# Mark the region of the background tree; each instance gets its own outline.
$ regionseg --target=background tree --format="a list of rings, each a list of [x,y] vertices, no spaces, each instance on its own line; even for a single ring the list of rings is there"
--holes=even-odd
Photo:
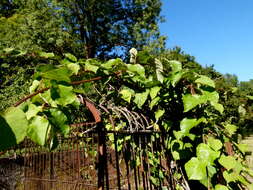
[[[138,49],[145,48],[153,51],[164,47],[165,37],[160,36],[158,24],[163,19],[160,15],[161,8],[161,4],[160,0],[130,0],[78,0],[12,0],[14,1],[6,0],[0,2],[0,48],[12,47],[19,48],[23,50],[41,50],[61,54],[64,52],[70,52],[80,57],[96,57],[105,58],[109,56],[124,55],[132,46]]]

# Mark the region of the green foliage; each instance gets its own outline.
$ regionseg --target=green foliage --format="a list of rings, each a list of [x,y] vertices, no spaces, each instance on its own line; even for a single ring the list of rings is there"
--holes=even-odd
[[[88,58],[99,57],[103,59],[109,56],[115,56],[117,54],[124,56],[131,47],[135,47],[138,49],[143,48],[149,51],[158,51],[164,47],[166,37],[160,36],[158,23],[164,19],[160,16],[161,6],[161,0],[140,0],[136,1],[120,0],[82,0],[78,1],[72,0],[64,0],[60,1],[56,0],[4,0],[0,2],[0,49],[5,48],[18,48],[34,52],[40,50],[47,52],[53,52],[58,55],[62,55],[66,52],[70,52],[81,57],[90,57]],[[44,53],[43,57],[53,56],[51,54]]]
[[[169,134],[165,140],[167,155],[181,168],[186,172],[188,180],[194,180],[210,189],[225,189],[221,184],[226,184],[226,189],[231,189],[249,186],[249,184],[242,174],[248,173],[249,169],[245,166],[243,158],[245,151],[242,145],[237,143],[234,138],[237,127],[228,121],[220,123],[224,107],[220,104],[219,95],[215,89],[215,83],[210,77],[196,73],[182,67],[181,63],[177,61],[150,59],[156,66],[152,67],[139,62],[135,64],[126,64],[120,59],[114,59],[104,62],[100,62],[94,59],[80,60],[70,54],[65,54],[64,60],[57,60],[54,54],[42,54],[49,59],[53,59],[61,64],[54,65],[41,65],[37,67],[31,88],[31,92],[42,90],[41,92],[19,106],[3,113],[0,127],[6,136],[11,138],[1,138],[1,149],[6,149],[22,141],[26,136],[38,144],[53,148],[57,146],[57,136],[62,135],[66,137],[70,131],[71,117],[68,117],[74,109],[79,107],[78,94],[84,94],[95,102],[113,102],[118,106],[130,108],[132,111],[141,112],[149,117],[150,122],[154,131],[165,132]],[[150,181],[157,187],[167,174],[161,167],[159,159],[163,152],[153,152],[151,142],[160,142],[161,136],[155,133],[147,144],[148,150],[147,154],[151,170]],[[114,149],[116,142],[118,152],[123,151],[123,143],[128,142],[138,152],[143,151],[136,144],[134,138],[130,136],[115,139],[112,134],[108,138]],[[101,80],[91,84],[87,83],[78,87],[74,85],[76,80],[86,80],[90,78],[96,78],[100,76]],[[122,130],[127,127],[127,123],[122,120],[115,120],[115,130]],[[234,155],[230,155],[226,150],[225,144],[229,142],[232,144]],[[103,121],[109,131],[113,128],[110,123],[107,119]],[[140,164],[140,159],[130,165],[137,168]],[[224,177],[223,181],[218,180],[220,175]],[[21,122],[17,125],[17,118]],[[146,68],[150,68],[148,73]]]

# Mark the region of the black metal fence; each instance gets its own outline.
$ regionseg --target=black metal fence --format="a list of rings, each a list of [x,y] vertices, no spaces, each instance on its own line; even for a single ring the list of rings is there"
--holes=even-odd
[[[176,184],[179,183],[187,189],[190,189],[183,177],[183,171],[175,165],[168,151],[167,143],[169,138],[167,134],[160,131],[155,131],[153,126],[148,126],[149,124],[143,115],[128,111],[126,108],[115,107],[107,108],[101,107],[108,115],[111,125],[110,127],[106,126],[101,122],[100,113],[92,103],[81,101],[89,110],[92,114],[95,122],[90,122],[79,120],[78,123],[71,125],[71,132],[68,138],[64,138],[59,136],[57,148],[51,151],[47,148],[39,146],[27,139],[22,143],[16,147],[4,153],[0,158],[0,190],[90,190],[96,189],[103,190],[115,189],[120,190],[150,190],[155,189],[172,190],[176,189]],[[125,125],[121,127],[114,126],[115,119],[119,124],[120,122]],[[112,119],[111,114],[112,113],[119,118]],[[176,178],[174,174],[181,174],[180,178]],[[82,112],[77,112],[76,115],[80,118],[77,114]]]

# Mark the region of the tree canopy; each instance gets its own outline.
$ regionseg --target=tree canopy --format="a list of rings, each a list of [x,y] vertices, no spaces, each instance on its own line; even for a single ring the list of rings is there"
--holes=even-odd
[[[60,0],[5,0],[0,2],[0,47],[12,47],[19,48],[23,50],[41,50],[62,54],[65,52],[70,52],[78,56],[87,57],[95,57],[104,58],[115,55],[123,55],[132,47],[148,49],[152,50],[164,48],[165,37],[160,36],[158,24],[163,19],[160,15],[161,8],[161,4],[160,0],[101,0]]]

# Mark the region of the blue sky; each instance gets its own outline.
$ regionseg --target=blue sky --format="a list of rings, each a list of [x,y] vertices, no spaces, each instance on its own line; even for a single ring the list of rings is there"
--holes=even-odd
[[[162,0],[163,4],[162,15],[165,16],[166,22],[160,25],[161,34],[168,36],[167,43],[167,47],[171,48],[175,46],[179,46],[187,53],[194,56],[198,62],[204,66],[214,64],[214,68],[221,73],[225,73],[236,74],[240,81],[245,81],[253,78],[253,0]]]

